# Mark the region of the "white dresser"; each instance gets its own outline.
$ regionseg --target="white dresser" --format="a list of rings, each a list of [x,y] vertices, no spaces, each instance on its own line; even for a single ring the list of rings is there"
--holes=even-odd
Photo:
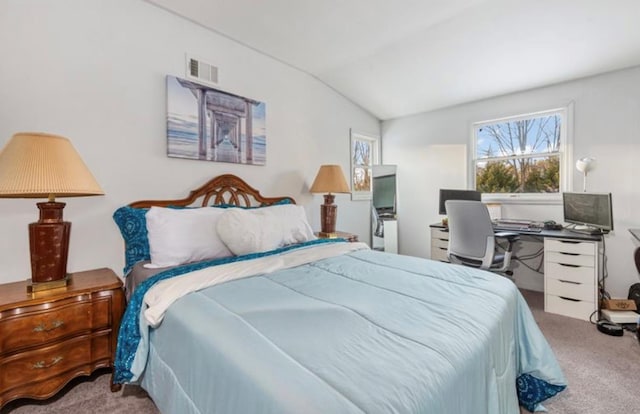
[[[447,255],[449,237],[449,233],[445,228],[432,227],[430,228],[431,234],[431,253],[430,257],[432,260],[436,260],[445,262],[449,262]]]
[[[592,314],[597,311],[598,297],[598,280],[600,272],[599,253],[599,241],[580,241],[568,239],[550,238],[545,238],[544,243],[544,311],[589,321]]]

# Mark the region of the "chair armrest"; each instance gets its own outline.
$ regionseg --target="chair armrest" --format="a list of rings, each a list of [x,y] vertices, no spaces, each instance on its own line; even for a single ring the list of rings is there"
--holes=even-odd
[[[521,237],[519,233],[511,232],[499,232],[494,234],[495,237],[500,238],[505,238],[510,242],[517,240]]]

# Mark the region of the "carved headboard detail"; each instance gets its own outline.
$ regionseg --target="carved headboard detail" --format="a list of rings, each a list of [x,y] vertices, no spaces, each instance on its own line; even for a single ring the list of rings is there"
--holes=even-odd
[[[224,174],[214,178],[200,187],[191,191],[187,197],[183,199],[169,200],[147,200],[137,201],[129,204],[130,207],[139,208],[147,208],[153,206],[165,207],[170,206],[190,206],[194,204],[198,198],[202,197],[202,202],[199,203],[202,207],[212,205],[228,204],[244,207],[273,204],[287,200],[294,205],[296,201],[290,197],[265,197],[261,195],[259,191],[249,185],[243,179],[231,174]]]

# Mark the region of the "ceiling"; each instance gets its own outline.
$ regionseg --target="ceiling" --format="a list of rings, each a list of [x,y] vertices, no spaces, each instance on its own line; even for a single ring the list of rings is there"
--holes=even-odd
[[[611,71],[640,64],[640,1],[632,0],[299,0],[146,0],[315,77],[382,120],[394,118]]]

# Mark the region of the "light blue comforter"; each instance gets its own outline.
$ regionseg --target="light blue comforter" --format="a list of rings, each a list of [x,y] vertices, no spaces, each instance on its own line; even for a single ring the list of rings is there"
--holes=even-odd
[[[518,413],[520,403],[533,411],[539,402],[563,390],[566,382],[551,350],[536,324],[525,301],[511,281],[488,272],[422,259],[364,250],[273,273],[229,282],[186,295],[169,308],[161,325],[150,333],[149,359],[141,381],[163,413],[488,413]]]

